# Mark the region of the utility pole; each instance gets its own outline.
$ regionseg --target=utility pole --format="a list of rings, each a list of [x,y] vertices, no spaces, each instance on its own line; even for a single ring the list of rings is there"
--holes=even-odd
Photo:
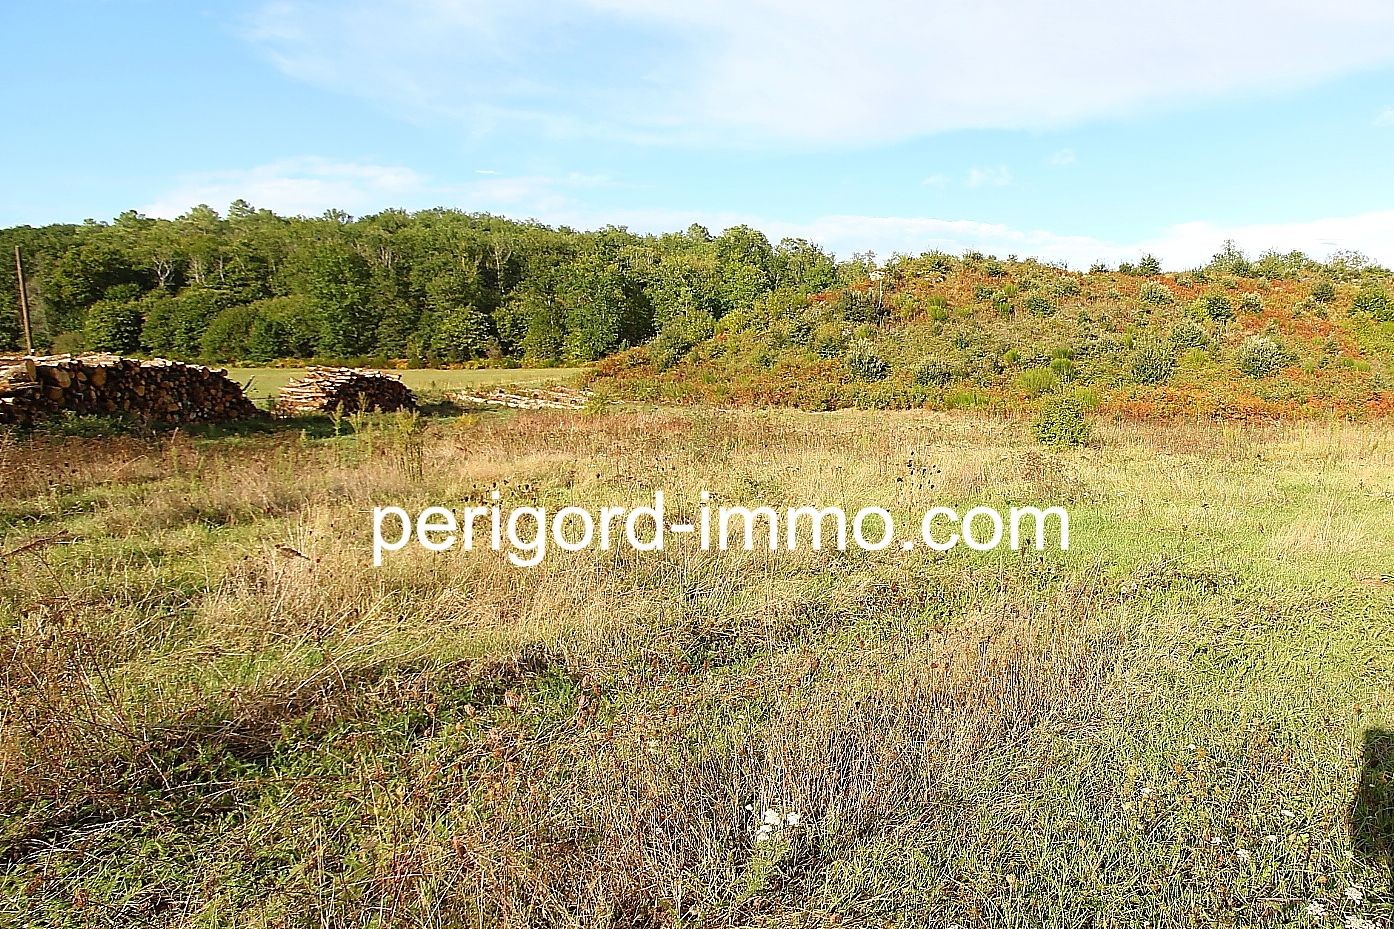
[[[20,247],[15,245],[15,258],[21,322],[26,353],[33,354],[32,337],[26,289]]]

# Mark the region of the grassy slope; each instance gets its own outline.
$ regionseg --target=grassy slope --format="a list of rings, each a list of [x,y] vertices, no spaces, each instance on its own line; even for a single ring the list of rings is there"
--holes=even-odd
[[[545,368],[539,369],[502,368],[498,369],[402,369],[393,371],[414,391],[427,393],[501,386],[532,386],[554,383],[571,383],[577,378],[581,369],[569,368]],[[305,368],[228,368],[229,376],[243,386],[251,399],[258,402],[273,399],[283,385],[307,372]]]
[[[656,345],[636,348],[601,362],[594,383],[620,396],[754,406],[1020,409],[1044,394],[1081,389],[1086,401],[1124,419],[1158,419],[1197,413],[1238,420],[1335,412],[1353,415],[1394,412],[1394,321],[1380,322],[1350,310],[1360,282],[1337,284],[1333,301],[1321,305],[1310,298],[1318,276],[1273,281],[1210,273],[1143,277],[1107,272],[1080,274],[1034,263],[908,259],[880,285],[859,284],[815,297],[805,305],[771,306],[733,314],[718,322],[716,333],[674,362]],[[1246,342],[1259,337],[1271,340],[1287,355],[1280,367],[1265,376],[1250,376],[1241,367]],[[1139,373],[1139,357],[1160,353],[1169,367]],[[1221,297],[1230,308],[1215,318],[1204,301]],[[884,369],[859,367],[857,359],[869,355],[884,363]]]
[[[61,538],[0,560],[0,924],[26,925],[622,925],[1308,925],[1312,900],[1338,917],[1389,915],[1386,864],[1353,855],[1349,821],[1365,741],[1394,729],[1393,547],[1394,431],[1387,425],[1104,427],[1099,448],[1044,454],[1008,422],[927,414],[626,412],[584,417],[541,414],[424,423],[384,418],[354,434],[318,440],[294,432],[213,441],[44,439],[0,445],[0,550]],[[633,503],[661,485],[678,502],[707,488],[724,500],[883,504],[904,515],[935,502],[1063,502],[1076,516],[1069,555],[705,554],[695,551],[560,555],[527,572],[493,554],[402,557],[377,572],[368,567],[368,507],[480,500],[496,485],[514,502]],[[747,805],[800,812],[804,821],[757,846]],[[1358,838],[1372,839],[1371,811],[1392,815],[1388,781],[1355,804]]]

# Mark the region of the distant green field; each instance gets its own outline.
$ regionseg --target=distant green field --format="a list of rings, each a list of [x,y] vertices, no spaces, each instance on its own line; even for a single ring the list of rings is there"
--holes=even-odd
[[[391,372],[402,377],[407,386],[416,391],[451,390],[508,385],[532,386],[550,383],[573,384],[582,369],[577,368],[494,369],[413,369],[395,370]],[[306,368],[227,368],[229,376],[245,387],[248,397],[255,402],[274,398],[284,384],[305,374]]]

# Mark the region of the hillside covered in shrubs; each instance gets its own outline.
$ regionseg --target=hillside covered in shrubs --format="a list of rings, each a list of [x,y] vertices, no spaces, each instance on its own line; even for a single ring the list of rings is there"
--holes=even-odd
[[[857,278],[813,296],[776,292],[716,320],[707,337],[689,345],[662,332],[651,342],[602,361],[592,380],[620,395],[658,400],[696,400],[725,405],[787,405],[810,409],[919,407],[1017,410],[1054,396],[1131,419],[1196,413],[1236,418],[1331,413],[1356,416],[1394,413],[1394,284],[1390,272],[1350,253],[1321,264],[1299,253],[1248,258],[1229,244],[1206,266],[1187,273],[1162,273],[1154,259],[1081,273],[1031,260],[1000,260],[979,254],[896,257],[880,268],[840,266],[843,275]]]

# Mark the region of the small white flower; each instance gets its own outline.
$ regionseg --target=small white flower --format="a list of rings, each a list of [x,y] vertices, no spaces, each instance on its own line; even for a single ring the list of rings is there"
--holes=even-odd
[[[1278,836],[1270,834],[1265,837],[1265,841],[1271,844],[1276,844],[1279,840]]]
[[[1212,846],[1218,846],[1222,844],[1222,839],[1218,836],[1214,836],[1216,837],[1212,837],[1211,842]]]
[[[1307,914],[1314,918],[1324,918],[1327,914],[1327,910],[1324,904],[1316,901],[1312,901],[1307,904],[1306,909]]]
[[[780,814],[775,809],[766,809],[763,813],[762,822],[767,825],[772,826],[780,824],[781,820]]]
[[[1344,896],[1351,901],[1358,903],[1363,901],[1364,897],[1364,893],[1362,888],[1355,886],[1348,886],[1344,892]]]
[[[1371,920],[1355,915],[1348,915],[1345,919],[1345,923],[1346,929],[1378,929],[1378,926]]]
[[[801,814],[794,812],[790,812],[785,814],[785,824],[791,827],[797,827],[801,821]]]
[[[1290,820],[1295,819],[1297,814],[1295,812],[1288,810],[1282,810],[1282,816],[1286,819]]]
[[[1236,850],[1236,855],[1240,861],[1247,862],[1251,859],[1251,853],[1246,849],[1241,847]]]

